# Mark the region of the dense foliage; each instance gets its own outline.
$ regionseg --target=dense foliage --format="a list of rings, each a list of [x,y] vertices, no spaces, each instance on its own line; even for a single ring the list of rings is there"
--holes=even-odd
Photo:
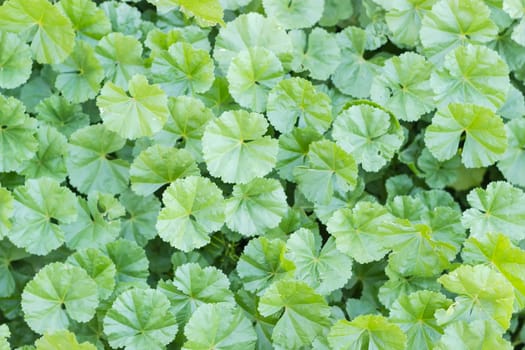
[[[0,350],[207,349],[486,350],[520,348],[525,344],[525,100],[525,0],[139,0],[117,1],[67,0],[0,0]]]

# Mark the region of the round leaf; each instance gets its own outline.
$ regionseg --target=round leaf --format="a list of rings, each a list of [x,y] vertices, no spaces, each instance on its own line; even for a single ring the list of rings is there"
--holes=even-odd
[[[32,68],[31,49],[15,34],[11,33],[0,30],[0,88],[9,89],[15,88],[26,82],[30,78]]]
[[[324,5],[324,0],[292,0],[288,1],[278,0],[263,0],[263,4],[265,11],[269,17],[274,18],[286,29],[294,29],[311,27],[322,17]]]

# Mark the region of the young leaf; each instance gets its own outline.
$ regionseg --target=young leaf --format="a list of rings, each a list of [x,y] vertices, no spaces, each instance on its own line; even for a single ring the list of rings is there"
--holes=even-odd
[[[312,27],[321,17],[323,13],[323,9],[325,0],[293,0],[289,1],[275,0],[263,0],[262,3],[266,13],[269,17],[274,18],[286,29],[295,29]]]
[[[35,350],[94,350],[98,349],[92,344],[87,342],[78,343],[77,339],[74,334],[69,331],[65,330],[61,330],[50,333],[46,333],[40,338],[35,342]]]
[[[7,89],[12,89],[21,85],[27,81],[31,74],[32,66],[31,49],[15,34],[0,30],[0,67],[3,67],[0,71],[0,88]]]
[[[94,316],[95,310],[98,305],[98,292],[97,285],[82,268],[58,262],[44,266],[25,287],[22,296],[21,304],[25,316],[25,320],[32,330],[40,334],[68,328],[72,320],[80,322],[87,322]]]
[[[57,6],[69,19],[72,23],[75,30],[80,38],[94,41],[99,40],[104,36],[111,32],[111,24],[109,20],[102,9],[97,8],[96,3],[90,0],[60,0]],[[79,40],[77,44],[81,43]]]
[[[42,255],[46,254],[62,245],[64,238],[63,226],[74,221],[77,217],[77,211],[76,207],[77,199],[70,189],[63,187],[56,181],[49,178],[28,179],[24,186],[17,187],[13,192],[14,202],[13,224],[9,238],[14,244],[25,249],[32,254]]]
[[[224,200],[221,192],[218,187],[207,178],[196,176],[190,176],[183,179],[179,179],[174,182],[164,191],[162,200],[165,206],[159,214],[156,226],[160,237],[174,247],[187,252],[205,245],[210,242],[209,234],[221,228],[225,220],[224,207]]]
[[[223,10],[220,4],[219,0],[168,0],[180,6],[182,11],[190,14],[194,16],[206,26],[212,26],[218,23],[224,26],[223,15],[224,15]]]
[[[114,348],[119,348],[123,347],[127,350],[135,350],[144,349],[161,350],[174,339],[178,329],[175,317],[170,310],[170,304],[168,298],[159,291],[150,289],[143,289],[133,288],[120,294],[114,302],[104,318],[104,333],[106,334],[109,344]]]
[[[262,177],[271,171],[275,165],[278,148],[277,140],[273,139],[269,136],[262,136],[267,132],[268,124],[262,114],[252,113],[243,110],[224,112],[220,118],[213,120],[206,126],[202,141],[204,156],[208,170],[212,176],[220,177],[226,183],[246,183],[257,177]]]
[[[240,308],[228,303],[218,303],[216,304],[205,304],[199,307],[192,315],[184,329],[184,333],[188,340],[184,344],[182,350],[205,350],[209,349],[226,350],[254,350],[257,337],[250,320],[248,319]]]
[[[329,318],[330,309],[323,297],[318,294],[309,286],[304,282],[293,280],[282,280],[274,283],[269,287],[261,298],[258,308],[259,312],[264,316],[281,313],[280,319],[275,326],[272,335],[272,339],[275,345],[289,349],[293,349],[310,345],[313,340],[324,332],[330,324]]]
[[[451,103],[445,108],[439,109],[433,118],[432,123],[427,129],[425,135],[425,144],[435,158],[442,161],[451,159],[457,152],[461,138],[465,132],[465,142],[461,153],[463,165],[470,168],[489,166],[502,157],[507,147],[507,138],[503,122],[500,117],[487,108],[470,104]]]
[[[501,330],[495,325],[489,321],[483,320],[473,320],[472,322],[462,321],[455,322],[446,327],[444,333],[437,344],[435,344],[433,350],[448,350],[452,349],[463,350],[490,350],[494,349],[509,350],[514,348],[507,340],[502,337]]]
[[[229,228],[246,236],[261,235],[270,229],[275,228],[279,223],[288,210],[285,193],[279,181],[274,179],[256,178],[247,183],[234,185],[232,196],[226,200],[226,223]]]
[[[162,129],[168,118],[167,98],[165,92],[157,85],[150,85],[145,77],[141,75],[134,75],[129,81],[128,87],[129,95],[120,87],[110,82],[106,83],[102,89],[97,99],[97,106],[99,107],[104,124],[109,130],[117,133],[121,136],[130,139],[134,139],[144,136],[151,136]]]
[[[63,16],[61,12],[53,4],[46,0],[34,0],[30,5],[24,0],[7,0],[0,8],[0,30],[16,33],[20,33],[32,41],[31,48],[38,63],[47,64],[61,63],[71,52],[74,46],[75,33],[71,23],[68,18]]]
[[[402,350],[406,348],[407,340],[405,333],[395,324],[388,321],[384,316],[378,315],[361,315],[350,322],[346,320],[340,320],[332,326],[328,335],[328,341],[332,349],[337,350],[362,350],[366,349],[370,350],[374,349],[381,350]]]

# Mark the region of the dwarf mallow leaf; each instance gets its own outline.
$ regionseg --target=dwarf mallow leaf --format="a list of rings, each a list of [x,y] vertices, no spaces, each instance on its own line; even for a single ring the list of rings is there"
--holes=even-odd
[[[525,187],[525,177],[522,175],[525,174],[525,118],[517,118],[505,124],[505,127],[508,138],[508,146],[506,151],[501,158],[497,165],[498,168],[509,182],[518,186]]]
[[[144,246],[150,240],[154,238],[157,234],[155,227],[160,209],[160,201],[154,195],[146,196],[137,195],[130,190],[128,190],[120,195],[119,199],[126,211],[126,215],[121,218],[121,234],[123,238],[136,242],[140,246]]]
[[[0,88],[9,89],[15,88],[26,82],[30,78],[32,68],[31,49],[15,34],[0,30]]]
[[[295,29],[311,27],[322,17],[325,0],[293,0],[289,1],[277,0],[263,0],[262,4],[263,4],[265,11],[269,17],[274,18],[286,29]]]
[[[494,349],[503,350],[511,350],[513,347],[510,342],[502,337],[501,329],[489,321],[483,320],[475,320],[471,322],[463,321],[455,322],[446,327],[444,333],[437,344],[435,344],[433,350],[448,350],[452,349],[459,350],[490,350]]]
[[[77,339],[74,334],[69,331],[65,330],[60,330],[58,331],[46,333],[40,338],[35,342],[35,350],[94,350],[98,349],[92,344],[87,342],[78,343]]]

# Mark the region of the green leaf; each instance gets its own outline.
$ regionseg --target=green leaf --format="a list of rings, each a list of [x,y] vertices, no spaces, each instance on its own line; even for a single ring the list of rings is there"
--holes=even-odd
[[[15,293],[19,296],[19,286],[20,282],[25,283],[29,280],[34,270],[22,267],[25,265],[23,260],[31,255],[24,250],[15,246],[8,240],[4,238],[5,239],[0,240],[0,297],[4,298],[9,297],[14,297]],[[19,300],[15,301],[18,305]],[[8,316],[6,311],[5,316]],[[3,189],[0,189],[1,193]]]
[[[296,124],[300,128],[309,127],[323,134],[330,127],[332,120],[332,108],[330,98],[325,94],[321,92],[317,92],[311,82],[301,78],[295,77],[288,79],[282,80],[271,90],[268,97],[267,112],[268,119],[273,126],[282,133],[287,133],[294,132]]]
[[[446,298],[443,294],[430,291],[424,290],[407,295],[403,295],[391,306],[390,311],[389,320],[397,325],[404,331],[407,336],[407,348],[412,349],[433,349],[434,345],[438,342],[443,332],[442,328],[438,326],[434,316],[435,310],[448,308],[452,302]]]
[[[238,184],[233,187],[232,197],[227,199],[225,212],[226,216],[226,223],[229,228],[246,236],[260,235],[277,226],[288,209],[285,193],[282,186],[278,180],[261,178],[256,178],[245,184]]]
[[[143,287],[147,286],[146,280],[149,275],[149,262],[146,256],[144,249],[139,246],[134,242],[128,240],[120,239],[106,245],[106,252],[115,265],[117,273],[116,276],[117,288],[121,287],[121,291],[129,286],[136,286]]]
[[[500,329],[492,323],[488,321],[479,320],[475,320],[471,322],[461,321],[455,322],[445,328],[445,332],[438,343],[434,347],[435,350],[447,350],[451,349],[464,350],[490,350],[494,349],[509,350],[513,349],[512,345],[502,337]]]
[[[522,175],[525,170],[525,118],[513,119],[504,126],[508,137],[508,146],[506,151],[501,158],[497,165],[498,168],[509,182],[515,185],[525,187],[525,180]]]
[[[487,266],[481,265],[470,266],[468,265],[462,265],[453,271],[437,279],[448,291],[458,294],[453,304],[446,310],[443,309],[436,311],[435,316],[439,325],[443,326],[456,323],[458,321],[472,322],[478,320],[487,320],[494,325],[502,332],[509,327],[513,310],[514,296],[514,290],[511,284],[503,275]]]
[[[349,26],[335,36],[341,50],[341,62],[332,76],[332,80],[335,86],[344,93],[359,98],[364,98],[369,96],[371,85],[377,69],[376,65],[365,60],[364,56],[366,47],[367,35],[363,29],[357,27]],[[359,81],[359,84],[354,83]]]
[[[114,302],[104,318],[104,332],[107,336],[109,344],[114,348],[119,348],[123,347],[127,350],[135,350],[144,349],[161,350],[174,339],[178,329],[175,317],[169,310],[170,306],[169,300],[164,294],[157,290],[132,288],[120,294]]]
[[[461,153],[463,165],[470,168],[489,166],[502,157],[507,147],[507,138],[503,122],[500,117],[487,108],[470,104],[451,103],[445,108],[439,109],[433,118],[432,123],[426,130],[425,137],[425,144],[435,158],[442,161],[450,159],[456,154],[462,137],[466,138]]]
[[[53,127],[45,125],[39,125],[36,134],[37,139],[39,143],[38,149],[33,158],[22,163],[18,170],[22,174],[29,178],[49,177],[57,181],[61,182],[66,178],[67,172],[64,157],[67,152],[67,138]]]
[[[150,85],[145,77],[141,75],[134,75],[130,80],[128,86],[129,94],[118,86],[110,82],[106,83],[102,89],[97,100],[97,105],[101,112],[101,117],[108,130],[116,132],[121,136],[130,139],[134,139],[144,136],[151,136],[162,129],[168,118],[167,98],[165,92],[157,85]]]
[[[237,103],[243,107],[248,108],[256,112],[265,112],[269,91],[282,79],[283,73],[283,69],[281,63],[276,55],[271,51],[262,47],[254,47],[242,51],[232,59],[227,74],[227,79],[229,83],[229,91]]]
[[[70,54],[73,49],[74,45],[75,32],[69,20],[61,14],[61,12],[47,0],[35,0],[30,4],[23,0],[10,0],[3,3],[0,9],[0,30],[16,33],[22,33],[30,38],[32,42],[31,47],[37,62],[44,64],[52,64],[61,62]]]
[[[266,290],[265,294],[261,297],[258,309],[263,316],[267,316],[278,313],[282,313],[279,320],[276,324],[272,334],[272,338],[274,345],[289,349],[294,349],[310,345],[314,338],[322,334],[329,327],[330,323],[329,319],[330,309],[323,297],[315,292],[313,289],[304,282],[293,280],[282,280],[274,283]]]
[[[392,215],[382,206],[378,204],[365,201],[360,201],[353,209],[345,208],[337,210],[327,222],[327,231],[335,238],[337,249],[351,257],[360,263],[366,263],[382,259],[390,249],[385,241],[384,234],[378,229],[383,223],[394,220]]]
[[[127,36],[117,32],[112,32],[101,39],[96,46],[95,51],[97,57],[105,71],[105,76],[116,85],[122,88],[126,88],[130,79],[135,75],[140,74],[144,74],[145,70],[142,55],[143,50],[142,45],[138,40],[131,36]]]
[[[426,13],[422,20],[420,33],[420,37],[424,50],[425,55],[432,61],[438,63],[450,51],[457,47],[468,43],[479,44],[488,42],[496,38],[498,31],[497,27],[490,18],[490,9],[482,0],[442,0],[435,3],[431,10]]]
[[[222,76],[217,76],[212,86],[205,94],[197,95],[197,96],[215,115],[219,115],[226,111],[231,110],[238,109],[239,107],[231,95],[229,91],[229,84],[226,78]]]
[[[0,88],[9,89],[15,88],[21,85],[27,81],[31,74],[32,67],[31,50],[16,34],[0,30],[0,65],[2,68],[0,71]]]
[[[224,112],[220,117],[209,122],[206,126],[202,141],[204,156],[208,170],[212,176],[219,177],[226,183],[246,183],[257,177],[261,177],[269,173],[274,167],[278,150],[277,140],[273,139],[269,136],[262,136],[267,132],[268,124],[263,115],[242,110]]]
[[[291,29],[308,28],[314,26],[320,19],[323,13],[324,0],[293,0],[289,1],[273,0],[263,0],[262,3],[265,11],[268,17],[274,18],[286,29]]]
[[[33,157],[34,153],[38,147],[38,142],[35,136],[37,122],[25,113],[25,107],[22,102],[12,97],[5,97],[0,94],[0,171],[3,172],[17,170],[23,161],[28,160]]]
[[[279,239],[270,240],[265,237],[259,237],[249,241],[239,259],[237,266],[237,271],[244,286],[245,290],[262,294],[273,282],[293,277],[295,268],[294,263],[285,257],[286,247],[285,242]]]
[[[385,16],[385,20],[392,34],[391,40],[400,46],[415,46],[420,42],[419,34],[421,27],[421,22],[423,17],[432,7],[438,0],[396,0],[394,1],[383,1],[382,6],[388,10]]]
[[[129,179],[129,163],[122,159],[115,159],[114,153],[120,150],[125,144],[125,140],[114,132],[107,129],[104,125],[97,124],[80,129],[71,135],[68,147],[68,155],[66,158],[66,165],[71,184],[77,188],[81,193],[88,193],[92,191],[100,191],[114,194],[122,192],[127,187]]]
[[[102,9],[97,8],[95,2],[88,0],[60,0],[58,3],[58,8],[68,17],[77,33],[80,38],[94,41],[100,39],[107,34],[111,32],[111,24],[109,20]],[[81,42],[78,40],[77,44]]]
[[[427,148],[424,148],[421,153],[416,162],[417,166],[421,171],[427,185],[432,188],[438,188],[440,189],[455,183],[461,170],[461,159],[459,155],[455,155],[451,159],[444,161],[437,160]]]
[[[14,208],[14,202],[13,197],[10,191],[0,186],[0,239],[6,236],[10,229],[12,225],[10,219],[13,214]]]
[[[407,52],[398,56],[394,56],[386,61],[373,81],[371,88],[371,99],[385,108],[392,111],[397,118],[407,121],[417,121],[423,114],[431,112],[434,108],[434,93],[431,88],[429,81],[432,70],[432,64],[427,61],[424,57],[412,52]]]
[[[60,330],[50,333],[45,333],[42,337],[38,339],[35,343],[36,350],[96,350],[96,347],[92,344],[87,342],[79,343],[76,338],[74,333],[72,333],[66,330]]]
[[[135,193],[145,196],[152,194],[165,184],[171,183],[177,179],[200,174],[199,170],[190,152],[183,149],[177,149],[156,144],[141,152],[135,159],[131,165],[130,172],[131,187]]]
[[[169,0],[180,6],[182,11],[189,14],[194,16],[205,26],[212,26],[218,23],[218,24],[225,25],[223,19],[223,9],[220,4],[219,0]]]
[[[518,241],[524,238],[523,228],[525,224],[525,193],[520,189],[500,180],[489,184],[485,190],[480,188],[475,188],[468,194],[467,199],[471,207],[463,212],[462,223],[470,230],[471,236],[478,238],[484,237],[488,232],[501,232],[505,235],[513,240]]]
[[[342,55],[337,41],[335,35],[320,28],[315,28],[309,33],[307,49],[304,55],[303,66],[310,71],[310,77],[319,80],[327,80],[335,71],[341,62]]]
[[[88,274],[95,282],[98,288],[98,293],[100,300],[108,299],[112,294],[116,284],[115,280],[116,268],[112,260],[99,250],[93,248],[89,248],[84,250],[80,250],[71,255],[66,262],[71,265],[80,267],[85,270]]]
[[[15,201],[14,205],[13,224],[9,238],[14,244],[25,249],[32,254],[41,255],[47,254],[62,245],[64,238],[63,226],[74,221],[77,217],[77,211],[76,207],[77,199],[70,189],[63,187],[56,181],[49,178],[28,179],[24,186],[17,187],[13,193]]]
[[[70,56],[65,61],[60,64],[54,65],[53,68],[58,74],[55,82],[55,86],[68,101],[75,103],[84,102],[97,96],[100,89],[100,84],[104,77],[104,71],[102,66],[96,57],[94,49],[88,44],[82,41],[77,41],[74,49]]]
[[[264,48],[271,51],[283,61],[289,59],[289,55],[292,50],[292,44],[290,38],[282,27],[272,18],[267,18],[258,13],[251,13],[240,15],[219,30],[219,34],[217,35],[213,54],[218,66],[223,73],[228,72],[228,68],[233,58],[238,55],[241,51],[256,47]]]
[[[146,245],[148,241],[154,238],[157,234],[155,226],[160,209],[160,201],[154,196],[141,196],[137,195],[130,190],[129,190],[121,194],[119,198],[126,211],[126,216],[121,218],[121,234],[123,238],[136,242],[140,246]]]
[[[322,240],[320,235],[304,228],[303,227],[290,236],[286,244],[287,250],[286,256],[296,265],[295,278],[306,282],[319,293],[323,295],[327,295],[336,290],[341,288],[345,285],[352,274],[352,260],[336,248],[336,244],[334,238],[329,238],[321,248]]]
[[[195,48],[190,44],[183,42],[177,42],[170,46],[168,50],[159,52],[154,56],[151,68],[153,82],[158,83],[168,95],[173,96],[198,93],[203,93],[210,89],[214,80],[214,64],[207,51]]]
[[[95,310],[98,305],[98,292],[97,285],[82,268],[58,262],[44,266],[25,287],[22,296],[21,303],[25,320],[32,330],[41,334],[67,328],[73,320],[80,322],[87,322],[94,316]]]
[[[357,162],[361,163],[364,170],[369,171],[378,171],[389,162],[402,145],[404,137],[403,132],[399,123],[395,117],[382,109],[368,104],[357,104],[341,112],[337,117],[334,122],[332,134],[338,145],[344,150],[350,154],[354,155]]]
[[[299,188],[306,198],[316,203],[329,203],[335,192],[342,193],[351,190],[357,185],[357,166],[353,156],[345,151],[333,142],[328,140],[320,140],[310,144],[309,150],[307,156],[308,160],[306,165],[295,167],[293,174],[298,184]]]
[[[207,304],[226,303],[234,303],[233,295],[229,288],[230,282],[223,272],[212,266],[202,268],[197,263],[187,263],[176,268],[172,281],[160,281],[158,287],[159,290],[167,296],[176,315],[177,319],[180,324],[185,324],[200,306]]]
[[[164,192],[162,200],[165,206],[160,212],[156,226],[160,237],[174,247],[187,252],[205,245],[210,242],[209,234],[220,229],[225,221],[224,206],[224,200],[221,192],[218,187],[207,178],[196,176],[175,180]]]
[[[254,350],[257,337],[250,320],[244,315],[243,310],[231,304],[225,303],[219,303],[217,304],[205,304],[199,307],[193,314],[185,327],[184,332],[188,340],[184,344],[182,349],[187,350],[205,350],[209,349],[224,350]]]
[[[350,322],[346,320],[339,320],[330,330],[328,337],[328,341],[332,349],[337,350],[395,350],[404,350],[406,347],[407,337],[397,325],[388,321],[384,316],[378,315],[363,315],[356,318]]]
[[[460,46],[445,56],[443,66],[432,73],[430,83],[435,94],[435,98],[438,108],[442,108],[454,102],[479,105],[495,111],[504,104],[510,86],[509,77],[509,69],[501,57],[494,51],[484,46],[469,45]],[[478,2],[481,0],[472,0]]]
[[[331,26],[336,25],[339,21],[347,19],[354,13],[354,6],[351,0],[343,0],[345,1],[337,0],[325,0],[325,4],[323,14],[319,23],[322,26]]]
[[[69,138],[73,132],[89,125],[90,121],[89,115],[83,113],[81,105],[68,102],[64,97],[56,94],[54,94],[42,100],[36,105],[35,110],[37,113],[36,117],[44,123],[55,128]]]

